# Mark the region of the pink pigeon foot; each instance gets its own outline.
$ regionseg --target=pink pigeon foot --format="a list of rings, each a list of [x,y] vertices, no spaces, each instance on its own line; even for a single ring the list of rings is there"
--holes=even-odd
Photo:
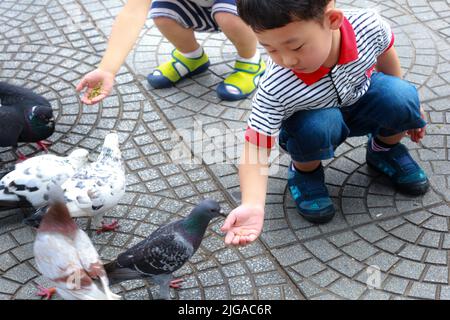
[[[176,289],[180,289],[181,287],[181,283],[184,282],[184,279],[180,278],[176,279],[175,279],[171,281],[169,285],[170,287],[171,288]]]
[[[35,143],[37,144],[39,149],[43,151],[48,152],[48,147],[52,145],[52,142],[46,140],[42,140]]]
[[[38,286],[39,291],[36,294],[36,295],[47,299],[49,301],[56,292],[56,288],[52,287],[53,288],[47,288],[40,286]]]
[[[99,234],[106,232],[113,231],[115,231],[120,227],[118,222],[117,220],[113,220],[113,222],[109,224],[106,224],[103,220],[102,223],[102,227],[98,229],[97,229],[96,233]]]
[[[16,156],[17,154],[18,159],[17,163],[19,163],[28,159],[23,153],[18,150],[15,150]]]

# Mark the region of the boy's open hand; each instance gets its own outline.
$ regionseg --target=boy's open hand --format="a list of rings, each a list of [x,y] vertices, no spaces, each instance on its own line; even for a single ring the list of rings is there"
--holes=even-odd
[[[96,69],[83,77],[78,85],[77,84],[76,90],[79,92],[86,88],[87,89],[84,95],[81,99],[84,104],[91,105],[99,102],[109,95],[111,93],[114,82],[114,76],[112,73],[98,69]]]
[[[425,125],[423,128],[413,129],[407,131],[407,135],[409,135],[412,141],[416,143],[420,142],[420,141],[425,135],[426,129]],[[420,109],[422,119],[426,120],[425,112],[424,111],[422,107]]]
[[[264,219],[264,212],[263,208],[241,205],[230,213],[227,217],[221,229],[222,232],[226,232],[225,240],[225,244],[241,245],[245,245],[257,239],[262,230]]]

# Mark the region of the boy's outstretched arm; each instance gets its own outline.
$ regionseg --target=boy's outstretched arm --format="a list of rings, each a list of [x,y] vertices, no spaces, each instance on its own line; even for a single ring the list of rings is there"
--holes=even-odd
[[[240,183],[242,198],[242,204],[231,212],[226,219],[221,229],[224,233],[226,231],[225,244],[241,245],[245,245],[257,239],[262,230],[264,219],[264,211],[267,187],[268,175],[268,158],[270,153],[270,149],[262,148],[250,143],[246,141],[241,158],[241,163],[239,169]]]
[[[139,34],[145,23],[152,0],[128,0],[128,1],[115,19],[109,39],[106,51],[98,68],[84,76],[76,87],[76,91],[80,91],[87,87],[87,89],[81,101],[86,104],[94,104],[100,101],[110,94],[114,83],[114,79],[116,74],[125,60],[127,56],[133,47]],[[94,98],[90,97],[93,89],[101,85],[99,94]]]

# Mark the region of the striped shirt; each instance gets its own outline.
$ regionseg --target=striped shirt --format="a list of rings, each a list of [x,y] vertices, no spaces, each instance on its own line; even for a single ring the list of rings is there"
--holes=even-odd
[[[205,7],[212,7],[214,3],[214,0],[190,0],[190,1],[195,3],[200,6]]]
[[[337,65],[330,69],[323,66],[316,71],[308,74],[297,73],[290,69],[284,68],[269,60],[267,69],[259,84],[258,89],[252,101],[252,111],[248,120],[248,126],[245,139],[254,144],[265,147],[271,147],[281,127],[283,121],[298,111],[347,106],[354,104],[366,93],[370,85],[372,72],[379,56],[386,51],[393,45],[394,39],[390,26],[376,13],[372,11],[356,11],[347,13],[343,23],[340,28],[341,36],[341,50]]]

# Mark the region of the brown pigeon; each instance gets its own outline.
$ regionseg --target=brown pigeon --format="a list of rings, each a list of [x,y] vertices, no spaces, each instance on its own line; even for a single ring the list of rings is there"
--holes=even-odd
[[[98,254],[85,232],[79,229],[71,217],[65,204],[62,189],[56,185],[52,185],[49,192],[50,200],[50,206],[39,227],[34,245],[34,254],[37,267],[40,272],[56,284],[56,292],[63,298],[67,300],[117,300],[121,298],[110,291],[108,278]]]

